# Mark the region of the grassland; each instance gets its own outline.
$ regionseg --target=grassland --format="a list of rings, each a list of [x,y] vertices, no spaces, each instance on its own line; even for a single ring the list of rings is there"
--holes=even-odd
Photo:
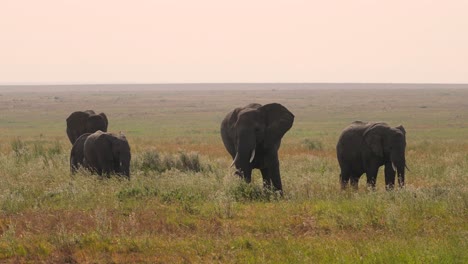
[[[209,91],[120,91],[105,90],[64,92],[51,90],[39,92],[0,91],[0,262],[91,263],[124,263],[133,262],[164,263],[468,263],[468,121],[468,89],[414,89],[290,90],[272,89],[260,91],[213,90]],[[280,155],[285,198],[261,191],[261,175],[256,171],[251,185],[245,184],[233,176],[228,168],[230,161],[219,136],[219,125],[225,114],[233,108],[252,102],[280,102],[297,116],[293,127],[284,137]],[[384,189],[383,174],[378,175],[376,192],[366,191],[363,178],[358,192],[341,192],[339,188],[335,145],[341,129],[354,120],[385,121],[394,126],[403,124],[407,132],[407,161],[411,171],[407,173],[407,188],[387,193]],[[128,181],[113,178],[104,181],[83,171],[74,177],[70,177],[68,160],[71,147],[65,133],[65,119],[73,110],[92,109],[105,112],[110,119],[109,131],[125,132],[132,148],[132,180]]]

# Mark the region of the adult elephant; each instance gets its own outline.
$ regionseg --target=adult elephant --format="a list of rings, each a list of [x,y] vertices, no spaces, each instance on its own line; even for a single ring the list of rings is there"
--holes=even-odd
[[[103,113],[97,114],[92,110],[88,110],[84,111],[78,111],[74,112],[66,119],[67,127],[66,131],[69,139],[73,145],[78,138],[85,133],[93,133],[99,130],[106,132],[108,127],[108,121],[107,116]]]
[[[395,174],[398,173],[398,179],[399,187],[404,187],[406,162],[405,158],[406,138],[406,132],[403,126],[391,127],[388,124],[380,122],[376,123],[367,123],[359,121],[355,121],[345,128],[340,137],[336,146],[337,156],[341,171],[340,178],[341,184],[341,188],[345,189],[350,181],[352,186],[357,189],[360,176],[366,172],[368,187],[375,188],[377,174],[380,166],[385,165],[385,183],[387,191],[393,189],[395,184]]]
[[[282,138],[287,131],[292,127],[294,119],[294,115],[286,108],[282,105],[277,103],[262,105],[254,103],[241,108],[237,108],[227,114],[221,125],[221,136],[225,147],[233,159],[231,167],[235,165],[236,169],[236,174],[243,178],[247,183],[251,182],[252,169],[256,168],[261,170],[263,181],[263,186],[270,189],[272,184],[274,188],[282,193],[282,186],[280,174],[278,154]]]
[[[73,145],[70,155],[70,169],[72,174],[76,173],[79,167],[85,166],[84,165],[84,143],[91,133],[85,133],[78,138]]]
[[[130,178],[130,164],[131,156],[130,147],[126,138],[122,133],[118,135],[101,131],[97,131],[88,136],[84,144],[84,166],[99,175],[104,175],[109,176],[112,172]]]

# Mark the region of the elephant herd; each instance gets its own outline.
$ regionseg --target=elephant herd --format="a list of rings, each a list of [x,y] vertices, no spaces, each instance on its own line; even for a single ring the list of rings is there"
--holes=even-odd
[[[122,133],[119,134],[107,133],[108,121],[106,116],[103,112],[98,115],[92,110],[86,111],[78,111],[71,114],[67,119],[67,134],[73,146],[71,150],[70,159],[70,166],[72,174],[81,166],[100,175],[104,174],[108,176],[112,173],[118,174],[130,179],[130,164],[131,156],[130,147],[126,138]]]
[[[282,138],[292,126],[294,121],[294,116],[287,108],[280,104],[274,103],[263,105],[254,103],[243,107],[236,108],[227,114],[221,124],[220,132],[222,140],[227,151],[233,159],[231,166],[235,166],[235,174],[244,179],[247,183],[251,182],[252,170],[259,169],[262,175],[264,188],[274,190],[282,193],[282,184],[280,174],[278,153]],[[406,132],[403,126],[391,127],[384,122],[370,123],[355,121],[343,130],[339,138],[336,148],[337,159],[341,170],[340,177],[341,188],[346,189],[349,183],[353,188],[357,189],[359,178],[365,173],[367,177],[367,186],[374,189],[378,170],[381,166],[385,165],[385,184],[387,191],[394,188],[396,175],[400,187],[404,187],[406,163],[405,159],[406,137]],[[116,134],[107,132],[108,120],[104,113],[97,114],[91,110],[73,112],[67,119],[67,134],[73,146],[70,155],[70,166],[72,174],[80,167],[101,175],[118,174],[129,179],[131,154],[130,147],[126,138],[122,133]]]

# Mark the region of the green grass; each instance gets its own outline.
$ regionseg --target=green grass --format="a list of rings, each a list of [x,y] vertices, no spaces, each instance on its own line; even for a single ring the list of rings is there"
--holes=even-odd
[[[54,92],[32,93],[6,93],[1,95],[0,140],[0,262],[86,262],[211,263],[466,263],[468,259],[468,179],[468,106],[466,102],[468,90],[415,90],[396,90],[226,91],[171,92],[163,91],[74,93]],[[260,172],[254,171],[252,184],[246,184],[232,175],[229,156],[222,145],[219,133],[220,121],[230,109],[247,104],[246,98],[262,103],[281,102],[296,115],[295,124],[284,138],[280,152],[284,197],[262,190]],[[365,190],[365,175],[361,180],[360,191],[340,191],[338,179],[339,171],[335,153],[335,143],[342,129],[354,120],[388,121],[392,127],[402,123],[407,131],[407,161],[411,171],[407,173],[407,187],[403,190],[385,192],[382,168],[377,179],[377,191]],[[131,181],[114,178],[104,180],[83,171],[72,177],[69,172],[69,152],[71,147],[65,133],[65,118],[74,110],[90,108],[108,114],[110,131],[124,131],[132,148]]]

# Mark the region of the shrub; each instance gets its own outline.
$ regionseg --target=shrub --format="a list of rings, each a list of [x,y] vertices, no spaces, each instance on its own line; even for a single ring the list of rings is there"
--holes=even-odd
[[[163,161],[164,169],[163,171],[169,170],[169,169],[177,167],[176,166],[176,162],[173,158],[172,156],[166,155],[165,157],[164,155]]]
[[[145,172],[151,171],[162,172],[166,170],[166,166],[165,165],[161,160],[159,153],[155,151],[147,151],[142,154],[141,159],[139,166],[139,168]]]
[[[202,171],[202,167],[198,153],[192,152],[188,153],[180,152],[176,155],[166,155],[162,156],[156,150],[152,150],[143,153],[135,164],[136,167],[140,169],[146,173],[150,171],[154,171],[160,173],[174,168],[184,172],[189,171],[199,172]]]
[[[201,170],[201,166],[199,157],[198,153],[191,152],[187,154],[183,152],[180,152],[178,156],[177,166],[176,166],[179,170],[184,171],[191,171],[200,172]]]
[[[28,151],[26,144],[20,139],[16,139],[11,142],[11,146],[12,150],[14,153],[16,157],[20,157],[26,154]]]
[[[312,140],[307,138],[303,140],[301,146],[309,150],[321,150],[323,149],[323,145],[321,141],[316,140]]]

